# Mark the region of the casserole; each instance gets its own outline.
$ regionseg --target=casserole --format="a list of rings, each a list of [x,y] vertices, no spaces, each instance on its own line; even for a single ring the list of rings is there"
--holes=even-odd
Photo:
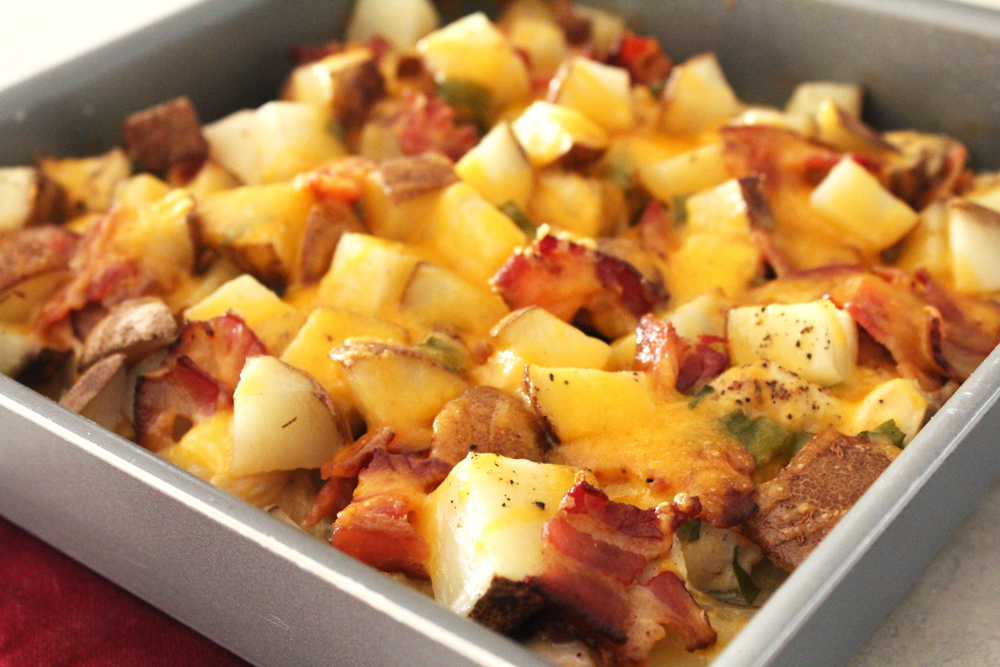
[[[681,3],[675,6],[671,6],[665,14],[670,14],[673,16],[668,16],[665,20],[662,16],[657,19],[658,21],[662,19],[667,25],[684,26],[682,30],[699,23],[699,19],[703,23],[710,22],[720,16],[724,19],[719,21],[719,25],[713,27],[713,30],[706,32],[706,35],[731,34],[735,34],[736,31],[740,29],[740,22],[742,21],[743,28],[749,27],[750,29],[748,33],[744,30],[741,31],[748,34],[750,38],[747,42],[739,42],[735,44],[735,48],[745,47],[747,49],[744,51],[752,56],[749,60],[759,59],[763,62],[767,63],[769,59],[780,58],[780,54],[777,55],[771,52],[766,48],[768,44],[755,44],[753,40],[755,30],[765,34],[770,31],[763,29],[769,26],[768,21],[778,21],[780,16],[782,20],[792,21],[793,25],[796,20],[801,22],[805,21],[807,22],[815,19],[819,19],[819,25],[821,25],[825,28],[832,26],[836,27],[838,25],[837,21],[845,18],[843,17],[848,17],[852,16],[846,7],[834,4],[824,3],[817,3],[808,5],[801,8],[791,7],[792,11],[788,11],[781,14],[778,10],[778,3],[775,3],[768,5],[762,3],[758,3],[746,2],[748,3],[736,5],[734,9],[723,9],[723,5],[716,3],[708,3],[703,6],[699,6],[694,3],[684,4],[686,3]],[[49,111],[44,112],[40,112],[38,107],[30,107],[33,102],[31,95],[30,83],[13,90],[8,99],[12,99],[14,104],[22,104],[24,108],[19,108],[18,111],[23,111],[20,114],[15,112],[14,116],[15,122],[19,122],[22,127],[18,128],[16,132],[11,132],[8,134],[8,138],[12,139],[14,143],[28,135],[29,139],[33,131],[43,135],[45,131],[44,123],[39,121],[39,116],[49,112],[54,113],[61,111],[65,112],[72,108],[73,104],[83,101],[85,109],[89,104],[95,120],[95,124],[89,127],[99,133],[103,131],[106,132],[105,137],[106,138],[115,136],[110,129],[116,124],[118,118],[122,117],[127,110],[130,109],[139,108],[147,104],[154,102],[158,99],[161,99],[170,95],[182,92],[195,90],[199,87],[191,82],[187,82],[179,80],[180,77],[166,77],[150,76],[149,70],[146,70],[145,77],[141,74],[132,73],[135,75],[135,81],[143,80],[143,81],[155,79],[159,82],[162,78],[164,86],[174,85],[179,86],[177,89],[171,88],[169,93],[165,88],[160,94],[155,95],[151,94],[150,99],[137,99],[127,103],[126,108],[120,110],[107,106],[101,106],[101,102],[97,101],[97,97],[93,96],[94,94],[89,89],[84,92],[77,91],[66,96],[63,100],[67,105],[61,109],[59,108],[58,104],[50,105],[49,107]],[[214,30],[221,31],[224,35],[226,30],[235,30],[236,21],[245,21],[249,22],[256,19],[259,20],[260,16],[259,12],[263,12],[266,5],[254,5],[252,10],[246,10],[246,12],[235,18],[226,14],[227,10],[218,5],[210,3],[197,8],[190,13],[183,15],[190,21],[194,22],[201,21],[198,25],[203,26],[209,26]],[[953,426],[952,430],[947,430],[948,426],[940,426],[936,432],[935,441],[941,443],[944,448],[939,450],[931,449],[934,455],[926,454],[931,458],[926,458],[920,462],[923,465],[914,464],[910,465],[911,473],[915,470],[919,468],[921,471],[928,469],[932,470],[939,464],[939,457],[946,456],[950,456],[950,448],[960,439],[959,436],[964,436],[966,442],[971,441],[975,442],[975,436],[979,431],[973,429],[971,432],[971,436],[966,432],[962,430],[962,424],[959,420],[958,426],[952,425]],[[144,461],[141,455],[143,453],[139,452],[133,455],[129,452],[127,457],[131,462],[124,467],[129,467],[129,465],[138,465],[137,469],[130,468],[133,474],[143,478],[148,483],[156,484],[162,486],[162,475],[167,473],[156,467],[152,462]],[[187,41],[181,40],[177,40],[177,53],[183,53],[187,54],[190,53],[192,58],[198,59],[207,57],[204,48],[205,44],[208,43],[217,44],[225,42],[225,40],[219,38],[208,40],[206,40],[204,34],[195,34],[192,38]],[[67,145],[57,145],[50,143],[47,145],[41,138],[41,136],[36,136],[28,140],[23,142],[23,146],[19,149],[15,146],[10,154],[5,156],[5,158],[11,158],[12,160],[17,160],[17,153],[13,151],[19,150],[38,149],[40,146],[42,150],[60,153],[64,153],[74,151],[74,146],[70,145],[75,138],[73,137],[66,137]],[[203,496],[199,494],[192,495],[186,495],[182,493],[180,498],[184,504],[185,504],[189,507],[197,507],[199,512],[213,514],[209,512],[204,505],[207,501],[209,507],[213,506],[220,503],[224,506],[229,507],[235,511],[233,508],[239,504],[229,499],[226,501],[219,501],[219,499],[211,496]],[[733,75],[737,83],[737,87],[745,98],[751,100],[760,98],[769,94],[769,92],[766,88],[767,85],[771,85],[776,86],[776,90],[780,88],[780,82],[768,84],[760,84],[753,81],[748,81],[746,89],[745,89],[740,86],[740,80],[738,71]],[[98,443],[107,441],[104,445],[98,445],[96,449],[93,447],[88,447],[92,455],[96,455],[106,462],[110,462],[114,459],[121,463],[120,459],[115,459],[113,458],[123,456],[128,452],[121,451],[117,451],[113,455],[109,452],[113,451],[113,447],[110,451],[107,447],[111,447],[110,441],[108,441],[106,437],[94,435],[94,443]],[[271,95],[273,89],[269,89],[265,91],[257,91],[252,87],[249,89],[241,92],[249,97],[240,98],[234,101],[233,105],[222,110],[226,110],[240,106],[251,106],[265,99]],[[904,20],[899,17],[894,15],[893,11],[898,8],[894,5],[885,5],[886,11],[883,15],[880,10],[874,14],[875,18],[880,18],[891,23],[893,21],[899,21],[899,26],[897,29],[905,33],[907,29],[912,28],[921,33],[925,30],[919,26],[911,25],[908,20]],[[929,118],[931,119],[926,118],[915,120],[911,120],[908,118],[901,120],[889,117],[885,123],[881,123],[879,118],[875,118],[875,122],[885,126],[894,126],[898,123],[895,121],[899,120],[899,124],[906,125],[914,125],[926,127],[930,129],[944,129],[947,131],[952,132],[955,130],[945,127],[935,127],[933,122],[931,123],[922,123],[921,120],[932,120],[936,122],[943,122],[935,117]],[[955,401],[951,404],[946,412],[950,414],[950,410],[959,410],[962,416],[971,422],[972,421],[978,420],[981,415],[980,408],[970,404],[966,405],[959,400],[957,402],[960,408],[953,408]],[[63,72],[66,76],[63,83],[69,86],[71,81],[73,86],[81,81],[86,84],[90,85],[91,88],[101,88],[100,76],[95,79],[92,75],[80,76],[74,76],[68,73],[64,70]],[[218,111],[220,107],[212,107],[213,102],[200,100],[196,94],[195,98],[199,108],[205,110],[206,116],[211,119],[214,115],[218,115],[217,111]],[[861,557],[861,551],[857,551],[857,549],[863,549],[869,547],[866,542],[862,541],[860,545],[855,545],[849,548],[846,553],[842,548],[840,552],[842,554],[847,553],[852,554],[850,558],[846,559],[849,564]],[[24,499],[30,498],[36,495],[37,491],[29,491],[19,499],[15,496],[13,503],[14,509],[9,510],[14,518],[20,521],[27,521],[27,519],[21,519],[14,513],[18,505],[18,504],[25,505],[27,501]],[[109,59],[104,61],[92,60],[89,62],[88,67],[92,65],[96,65],[100,62],[104,63],[108,62],[112,64],[106,66],[109,67],[115,63],[115,57],[120,57],[124,58],[124,52],[120,51],[116,55],[113,49],[104,55]],[[936,7],[941,11],[943,17],[952,17],[948,20],[955,19],[955,21],[953,25],[947,21],[942,21],[944,28],[941,29],[946,31],[949,26],[955,27],[956,32],[961,22],[957,20],[961,18],[961,11],[957,17],[951,15],[943,11],[942,6]],[[30,458],[31,454],[31,450],[25,450],[23,454],[24,456],[29,457],[19,462],[17,466],[10,469],[13,471],[18,471],[23,468],[37,466],[37,464],[33,463]],[[905,478],[903,483],[911,485],[909,488],[913,489],[912,485],[916,484],[919,485],[926,476],[922,471],[919,475],[915,476],[916,477]],[[886,91],[879,92],[878,87],[873,84],[872,88],[875,92],[873,99],[876,103],[875,107],[877,112],[879,101],[884,102],[892,97],[890,96],[882,98],[878,97]],[[169,595],[180,596],[181,592],[177,590],[177,585],[175,584],[171,585],[168,580],[167,582],[161,582]],[[670,38],[664,37],[666,42],[671,45],[671,50],[677,53],[678,56],[684,56],[684,47],[679,47],[675,45],[672,37]],[[62,434],[63,438],[68,438],[67,444],[71,444],[71,442],[75,442],[77,446],[83,446],[86,444],[77,437],[71,437],[71,435],[64,432]],[[980,162],[979,166],[984,166],[981,155],[986,151],[977,149],[975,142],[970,141],[970,146],[973,150],[973,154],[978,157],[980,157]],[[838,577],[843,575],[849,579],[849,575],[853,575],[854,572],[846,573],[842,565],[837,565],[837,568],[831,571]],[[655,32],[659,31],[658,25],[652,25],[657,22],[652,21],[652,16],[643,28],[650,31]],[[128,496],[126,495],[115,499],[116,504],[119,504],[128,507],[130,503]],[[817,573],[815,573],[811,576],[815,577],[814,581],[821,581],[829,579],[829,578],[822,570]],[[219,521],[233,529],[233,527],[228,521],[225,515],[213,515],[217,521]],[[170,32],[167,28],[171,26],[177,27],[177,25],[170,22],[167,22],[159,27],[161,30],[161,37],[164,30],[169,36]],[[136,542],[141,543],[143,538],[132,535],[127,539],[119,540],[122,542]],[[800,76],[797,74],[789,73],[789,82],[799,78],[805,78],[811,75],[809,73],[805,73]],[[51,502],[52,498],[57,497],[56,490],[51,489],[48,485],[42,484],[39,486],[44,487],[53,494],[47,497],[50,499],[46,502]],[[936,6],[927,4],[928,5],[921,4],[919,8],[925,8],[927,11],[929,16],[934,13],[933,11]],[[294,39],[290,38],[285,44],[296,41],[306,41],[309,37],[296,36]],[[836,591],[831,591],[828,589],[823,589],[821,597],[825,596],[829,593],[835,600],[836,596]],[[629,5],[629,3],[617,3],[626,11],[630,11],[635,5]],[[698,50],[701,48],[708,48],[695,41],[691,45],[692,50]],[[270,544],[270,550],[284,553],[285,550],[274,544]],[[24,486],[23,482],[19,485],[16,481],[5,487],[6,488],[16,489],[19,486]],[[967,492],[972,484],[969,484],[967,480],[961,487],[963,493]],[[157,44],[157,40],[152,38],[154,35],[146,35],[147,41],[152,43]],[[141,94],[146,94],[146,87],[137,85],[136,90],[141,92]],[[58,431],[61,427],[57,427],[54,422],[45,427]],[[919,455],[913,454],[908,457],[907,461],[913,460],[915,459],[919,461],[920,459]],[[14,456],[14,452],[18,451],[15,445],[11,445],[10,449],[12,460]],[[880,510],[884,515],[886,506],[884,499],[880,504]],[[319,608],[307,604],[307,611],[304,613],[309,613],[309,611],[314,611]],[[36,423],[45,422],[46,417],[39,416],[36,420]],[[677,37],[678,44],[682,43],[685,38],[683,34]],[[122,78],[118,76],[111,76],[109,73],[109,78],[121,82]],[[719,49],[722,56],[725,64],[727,57],[724,50]],[[243,532],[245,535],[247,529],[245,525],[241,528],[237,528],[238,532]],[[272,45],[275,48],[270,51],[272,58],[276,60],[278,58],[274,58],[275,51],[273,50],[279,48],[279,47]],[[282,620],[283,618],[281,614],[277,614],[277,622],[288,622]],[[862,531],[857,534],[865,534],[865,528],[866,524],[861,523]],[[76,71],[77,75],[83,74],[86,68],[82,68]],[[852,15],[856,17],[856,16],[860,15],[856,12],[863,12],[867,10],[856,9],[855,13]],[[110,69],[104,69],[105,73],[112,72],[110,73],[115,73],[113,67]],[[282,7],[281,9],[283,16],[289,8],[289,7]],[[809,34],[804,31],[810,27],[808,25],[803,28],[803,25],[798,26],[804,30],[803,34]],[[307,565],[300,562],[297,564],[301,567],[312,567],[311,565]],[[767,639],[771,633],[765,632],[760,634]],[[907,551],[909,557],[913,555],[914,550],[912,548]],[[170,493],[177,494],[177,487],[174,483],[174,491],[167,491]],[[260,92],[260,98],[254,98],[252,97],[256,92]],[[903,104],[900,108],[910,109],[910,105]],[[883,526],[883,521],[880,518],[876,526]],[[270,528],[264,531],[263,535],[270,535]],[[923,549],[927,541],[926,539],[921,543],[920,548]],[[275,536],[280,536],[280,532],[274,527]],[[816,557],[810,562],[816,562],[820,555],[819,551]],[[348,584],[343,581],[338,580],[341,584],[350,588]],[[463,648],[459,647],[461,651],[473,650],[467,647]],[[931,439],[925,435],[922,439],[924,442]],[[928,449],[929,446],[924,446],[924,449],[919,449],[919,451],[923,452]],[[40,88],[36,87],[34,94],[37,96]],[[891,59],[886,61],[887,64],[891,66],[893,64]],[[161,565],[157,564],[158,571],[162,573],[165,570],[160,570]],[[151,64],[147,62],[146,65],[152,67],[156,65],[155,62]],[[281,44],[276,36],[274,44]],[[976,428],[986,428],[982,424],[978,424]],[[276,6],[272,6],[270,11],[277,11]],[[854,515],[861,516],[866,516],[855,511]],[[859,518],[854,521],[855,525],[860,521],[864,521]],[[964,57],[968,58],[968,50],[965,50]],[[927,104],[933,111],[934,105],[930,103]],[[79,503],[86,504],[85,498],[84,500],[76,501]],[[828,567],[830,564],[835,562],[828,559],[827,563]],[[900,569],[897,563],[896,574],[898,575]],[[295,8],[291,6],[291,13],[295,14]],[[228,71],[226,76],[235,74],[231,71]],[[356,615],[351,617],[352,618],[351,623],[354,623],[354,618],[358,618]],[[223,80],[227,81],[236,80],[234,79],[227,79],[223,76]],[[965,451],[966,444],[962,444],[962,451]],[[234,67],[239,67],[241,63],[234,63]],[[817,76],[819,72],[813,72],[811,76]],[[247,44],[243,44],[240,48],[247,48]],[[153,466],[152,468],[145,468],[146,464]],[[884,488],[889,482],[885,483],[880,483]],[[365,580],[360,574],[356,575],[362,580]],[[780,608],[773,605],[768,609]],[[910,451],[917,451],[917,445],[913,445],[915,449]],[[281,536],[280,542],[284,540],[286,536]],[[418,605],[417,607],[423,613],[424,610]],[[36,409],[41,409],[41,406],[36,404]],[[197,530],[192,526],[192,532],[197,532]],[[725,657],[720,658],[720,662],[724,662]],[[101,126],[100,123],[107,123],[107,126]],[[780,34],[783,34],[781,29],[776,31]],[[976,377],[981,379],[982,372]],[[677,12],[689,12],[686,14],[680,14]],[[889,512],[889,516],[891,516],[895,510]],[[396,612],[397,614],[402,613],[397,608]],[[843,78],[859,78],[857,77],[850,77],[846,76]],[[102,69],[98,68],[98,73],[99,75]],[[128,82],[128,77],[126,76],[124,81]],[[124,85],[123,89],[131,89]],[[6,514],[8,510],[5,506],[4,510]],[[826,654],[825,658],[829,659],[829,654]],[[243,65],[246,68],[245,57]],[[895,106],[890,103],[885,106]],[[941,109],[944,108],[948,105],[942,105]],[[903,494],[902,497],[906,498],[907,494]],[[192,621],[193,622],[197,627],[197,621]],[[957,49],[956,52],[961,53],[962,51]],[[970,385],[971,387],[974,381],[970,381]],[[114,487],[112,483],[108,482],[110,486]],[[75,512],[77,505],[73,505]],[[67,550],[71,550],[71,547],[67,546]],[[432,632],[434,634],[431,630],[425,628],[428,632]],[[986,118],[989,116],[983,115],[982,118]],[[239,54],[233,54],[235,58]],[[257,539],[261,537],[261,535],[257,535]],[[109,539],[109,536],[105,536],[105,539]],[[121,547],[126,548],[125,543]],[[803,664],[800,660],[797,664]],[[660,33],[661,35],[665,35],[667,33]],[[225,87],[228,93],[229,88]],[[253,37],[253,32],[249,34]],[[206,94],[203,90],[201,94]],[[81,144],[77,144],[78,149]],[[42,410],[42,414],[47,411]],[[938,479],[936,475],[933,479]],[[874,516],[879,516],[877,512]],[[182,558],[182,562],[187,559]],[[804,577],[798,577],[798,579],[802,579]],[[286,34],[282,37],[288,37]],[[162,45],[164,42],[158,42]],[[125,46],[121,46],[120,48],[125,48]],[[403,597],[404,601],[406,599],[404,595]],[[782,663],[773,663],[777,665]],[[254,14],[254,12],[258,12],[258,14]],[[210,28],[202,28],[206,30]],[[975,62],[974,58],[971,62]],[[798,65],[802,65],[799,61]],[[218,80],[214,83],[218,84]],[[21,97],[17,97],[19,93]],[[73,97],[73,95],[77,95],[77,97]],[[16,120],[20,117],[20,121]],[[87,149],[91,149],[89,145]],[[194,488],[198,488],[196,484]],[[179,533],[183,535],[187,533]],[[337,577],[333,577],[333,579],[337,579]],[[295,627],[299,627],[297,623]],[[877,23],[877,20],[872,22]],[[43,445],[39,444],[40,448]],[[898,475],[893,476],[898,478]],[[205,500],[206,497],[210,500]],[[867,506],[867,503],[862,505]],[[830,548],[825,551],[830,551]],[[163,605],[168,607],[168,604]],[[249,16],[252,18],[245,18]],[[113,85],[109,83],[106,85]],[[841,623],[841,625],[847,625],[842,623]],[[732,45],[735,41],[734,42],[730,42]],[[265,522],[264,526],[267,527]],[[769,68],[767,71],[771,71]],[[35,82],[36,84],[41,82]],[[964,112],[967,109],[963,109]],[[945,119],[946,122],[949,119]],[[24,157],[19,159],[25,159]],[[962,405],[965,405],[964,409]],[[23,415],[26,413],[20,413]],[[845,531],[841,531],[842,534]],[[289,536],[288,539],[292,539]],[[187,563],[190,563],[189,559]],[[99,566],[98,569],[102,569]],[[458,644],[454,645],[458,647]],[[791,30],[790,26],[788,29]],[[127,531],[125,534],[128,535]],[[762,42],[767,40],[762,40]],[[886,70],[891,69],[891,67]],[[167,516],[172,516],[168,514]],[[162,63],[160,63],[161,67]],[[960,411],[964,410],[964,412]],[[938,473],[940,473],[939,469]],[[806,607],[807,611],[808,607]],[[453,639],[452,642],[454,644]]]

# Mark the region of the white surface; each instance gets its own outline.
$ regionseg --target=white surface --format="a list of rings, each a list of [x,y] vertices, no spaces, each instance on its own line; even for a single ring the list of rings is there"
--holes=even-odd
[[[1000,489],[999,485],[985,498],[971,518],[961,528],[882,625],[876,631],[848,667],[881,667],[889,665],[912,667],[944,667],[972,665],[1000,665]],[[177,10],[195,4],[196,0],[1,0],[4,16],[0,29],[0,88],[31,76]],[[1000,8],[1000,0],[967,0],[971,3]]]

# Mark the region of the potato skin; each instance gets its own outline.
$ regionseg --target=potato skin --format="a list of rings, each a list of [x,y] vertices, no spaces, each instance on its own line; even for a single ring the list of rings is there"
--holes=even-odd
[[[431,456],[455,465],[471,452],[499,454],[503,456],[540,462],[544,461],[546,450],[542,428],[537,418],[520,402],[497,389],[485,386],[478,386],[465,391],[462,395],[446,404],[435,419]]]
[[[523,621],[542,609],[545,604],[545,598],[527,583],[515,581],[504,577],[495,577],[486,593],[479,599],[469,613],[469,618],[499,632],[507,633],[518,627]]]

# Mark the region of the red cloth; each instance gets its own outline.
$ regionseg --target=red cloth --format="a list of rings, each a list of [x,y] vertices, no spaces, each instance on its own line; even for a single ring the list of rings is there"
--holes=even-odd
[[[50,547],[19,528],[0,518],[0,667],[168,667],[180,666],[244,667],[249,664]]]

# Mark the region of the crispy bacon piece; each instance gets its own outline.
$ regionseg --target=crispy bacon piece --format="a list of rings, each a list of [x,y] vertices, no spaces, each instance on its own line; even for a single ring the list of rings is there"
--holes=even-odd
[[[188,97],[183,96],[133,114],[123,122],[122,133],[126,151],[130,159],[146,170],[162,173],[183,164],[185,172],[196,173],[208,155],[208,144],[201,131],[201,126],[196,110]]]
[[[473,125],[456,125],[455,110],[444,101],[406,88],[403,93],[403,106],[391,123],[400,143],[400,148],[405,155],[417,155],[430,151],[434,151],[444,154],[453,161],[457,161],[479,142],[479,133]]]
[[[219,382],[200,369],[188,357],[180,357],[173,362],[139,378],[136,387],[134,415],[137,442],[140,446],[155,452],[177,441],[184,431],[232,403],[232,396]]]
[[[677,334],[672,323],[663,321],[651,315],[643,315],[637,330],[636,355],[633,368],[650,372],[658,388],[670,388],[682,393],[697,391],[720,374],[730,363],[726,339],[702,335],[694,345]]]
[[[28,278],[48,272],[67,269],[79,243],[79,235],[52,224],[6,232],[0,235],[0,292]]]
[[[610,64],[625,68],[629,71],[632,84],[654,85],[662,82],[669,74],[673,66],[672,60],[663,51],[657,39],[653,37],[642,37],[630,32],[626,32],[616,50],[609,57]]]
[[[426,561],[429,555],[429,547],[410,522],[410,515],[423,501],[426,496],[444,480],[452,466],[435,459],[418,459],[404,455],[390,454],[380,448],[374,451],[370,462],[360,473],[351,504],[340,512],[333,527],[332,546],[356,558],[383,571],[404,573],[415,578],[427,578]]]
[[[968,152],[964,145],[948,137],[908,131],[886,133],[885,139],[899,151],[898,157],[890,160],[882,176],[882,181],[890,191],[919,211],[935,200],[945,198],[956,193],[971,177],[966,168]]]
[[[267,353],[266,348],[240,317],[230,313],[205,322],[187,322],[162,365],[154,371],[142,375],[137,379],[134,409],[137,443],[154,452],[177,441],[184,426],[189,427],[209,417],[221,408],[230,405],[240,374],[248,356]]]
[[[573,321],[610,339],[617,338],[633,331],[638,324],[640,316],[648,312],[665,298],[661,289],[646,279],[631,264],[578,243],[546,234],[522,252],[513,255],[498,271],[492,280],[493,287],[513,310],[536,304],[567,322]]]
[[[338,202],[346,204],[354,204],[360,199],[362,184],[368,173],[376,168],[377,164],[374,160],[357,156],[353,156],[338,161],[332,165],[316,169],[302,176],[303,181],[317,198],[323,202]]]
[[[652,562],[669,552],[674,529],[702,510],[697,499],[680,495],[673,505],[644,510],[634,506],[610,501],[606,494],[589,484],[581,477],[565,497],[557,513],[543,527],[543,554],[545,569],[541,575],[528,580],[589,643],[598,645],[615,659],[641,662],[647,659],[654,643],[665,635],[664,624],[679,629],[689,650],[707,647],[715,641],[715,632],[679,577],[671,572],[647,573]]]
[[[759,497],[760,510],[741,530],[775,561],[791,570],[800,564],[889,465],[899,450],[889,444],[877,442],[866,435],[848,436],[828,429],[811,440],[774,479],[761,485]]]

